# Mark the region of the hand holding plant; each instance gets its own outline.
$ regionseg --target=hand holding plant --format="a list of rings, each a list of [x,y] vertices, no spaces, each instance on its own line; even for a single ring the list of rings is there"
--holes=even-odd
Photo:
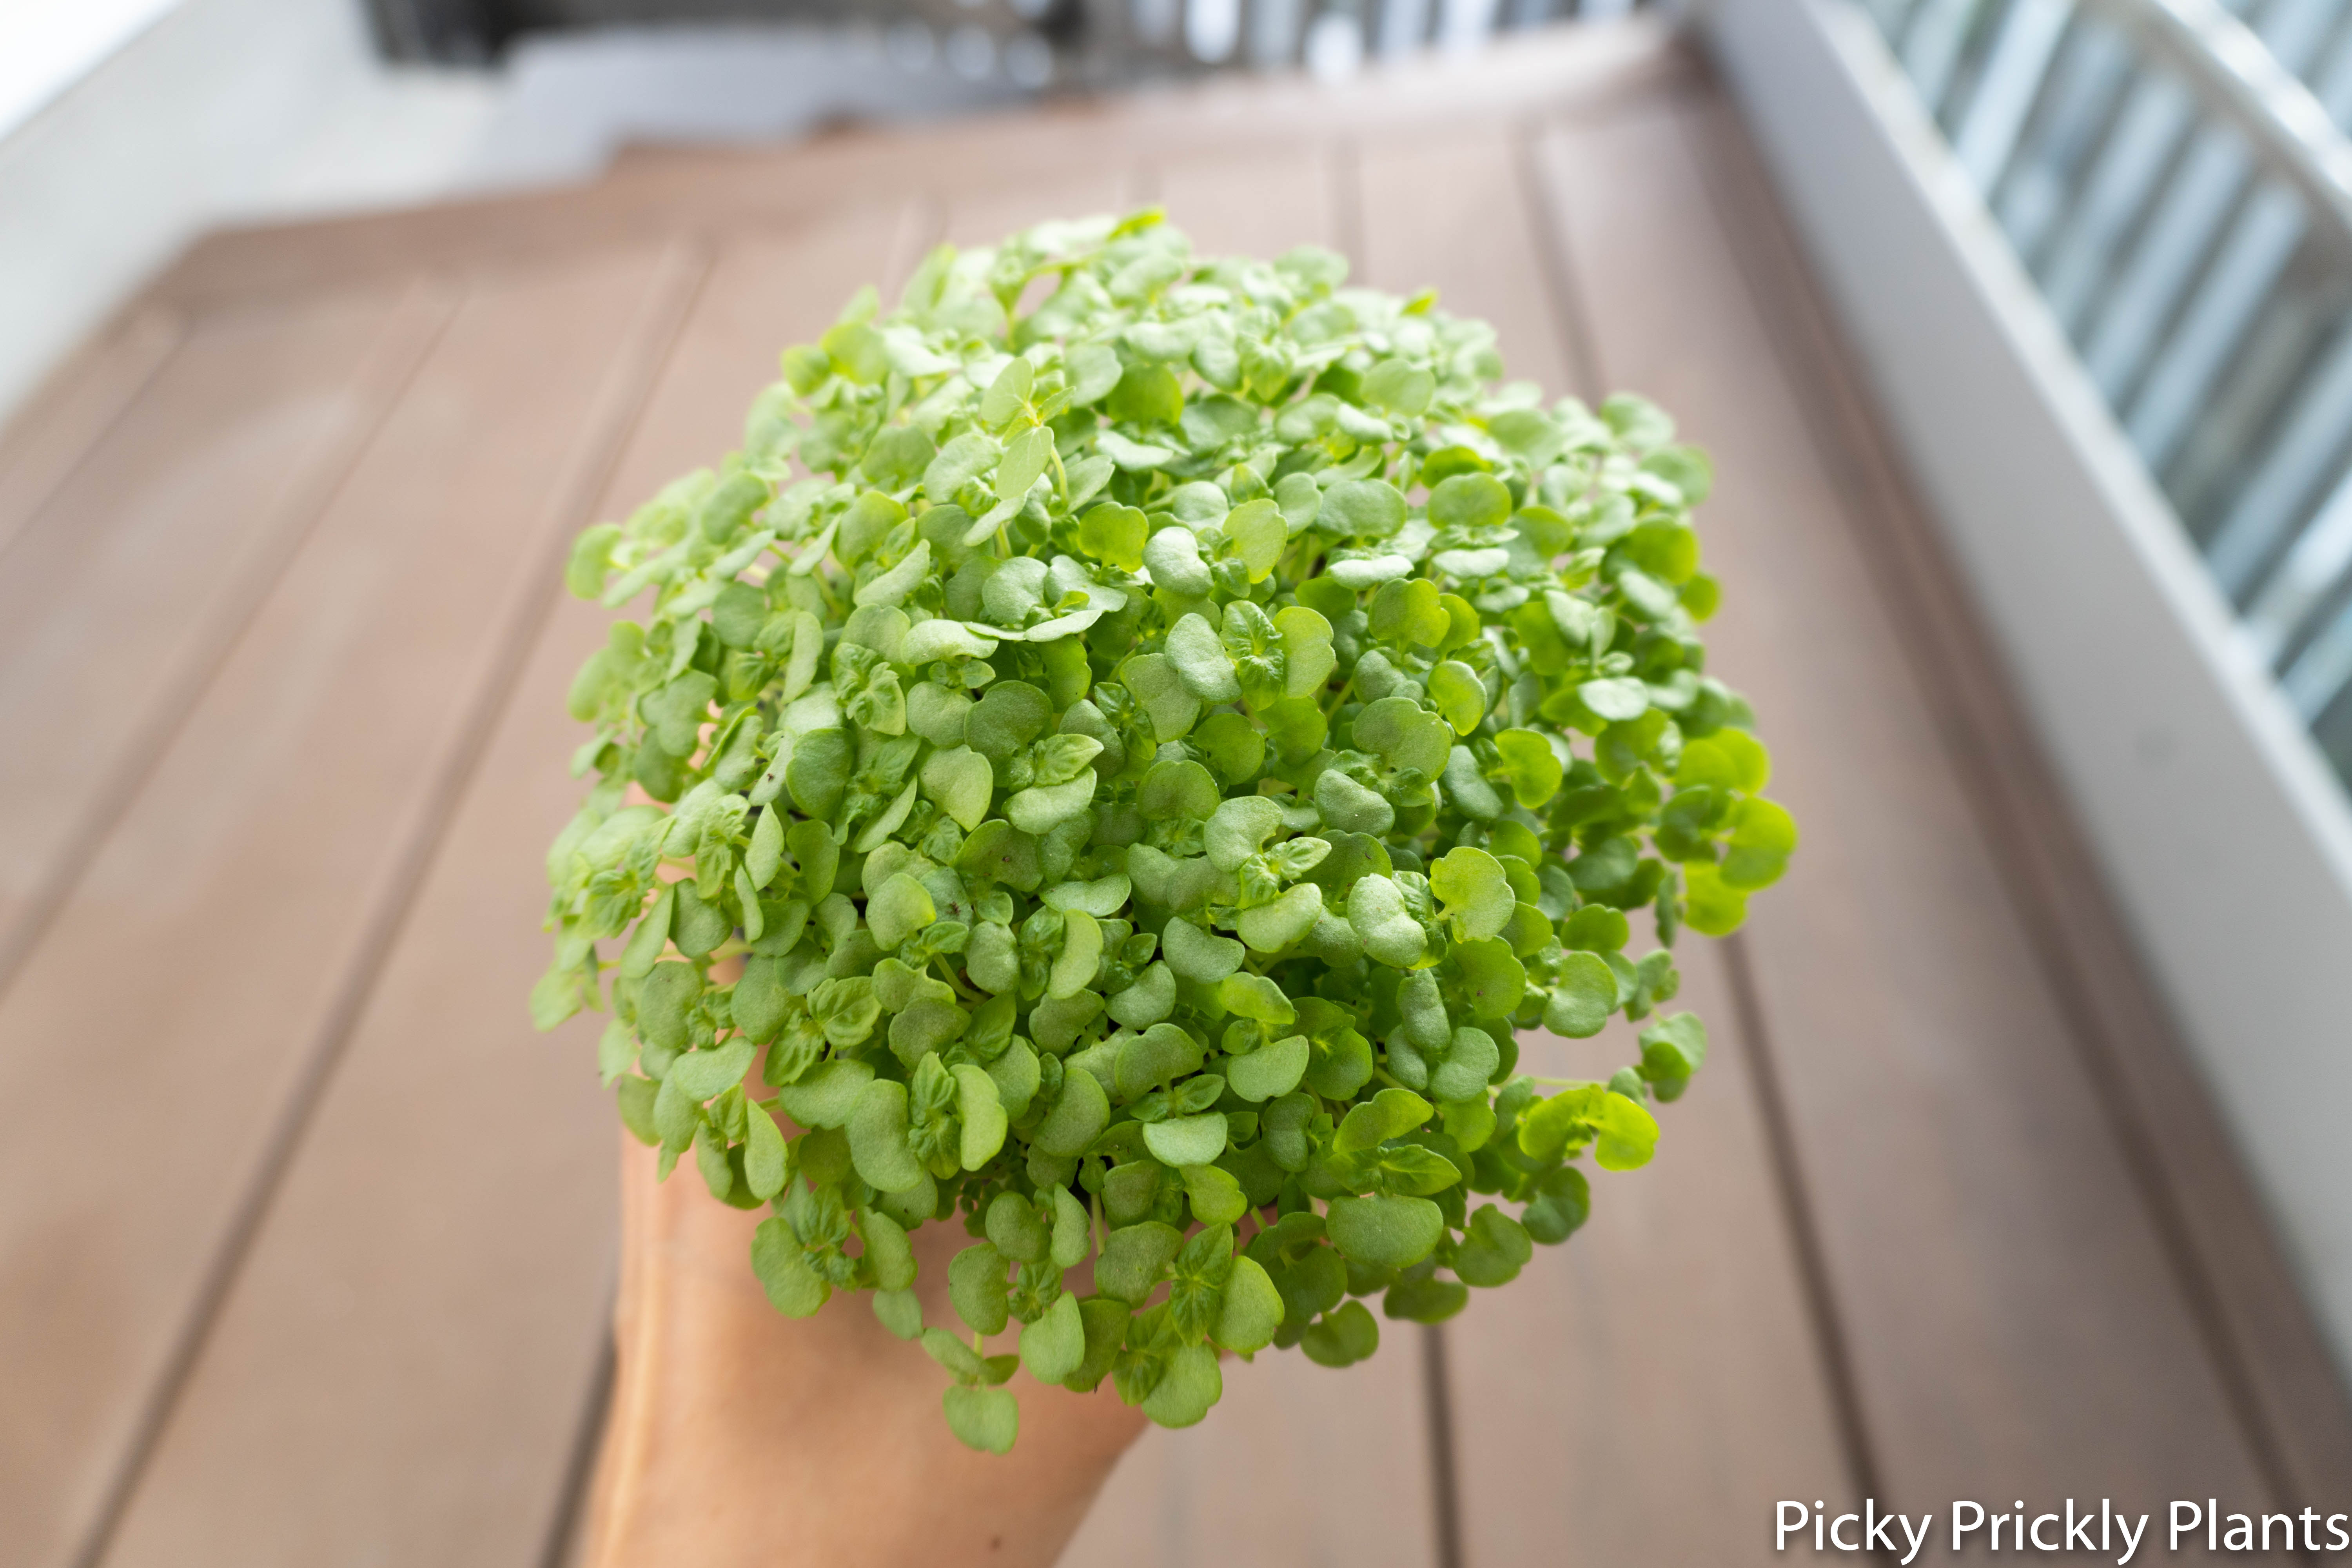
[[[1378,1320],[1442,1321],[1581,1225],[1591,1197],[1582,1165],[1639,1167],[1707,1047],[1696,1016],[1670,1013],[1678,932],[1727,933],[1795,847],[1745,703],[1707,672],[1696,629],[1717,601],[1690,521],[1710,471],[1650,404],[1614,397],[1597,411],[1507,384],[1488,327],[1344,283],[1337,257],[1203,261],[1151,214],[1036,227],[992,249],[934,252],[887,316],[868,291],[753,405],[740,452],[579,540],[570,584],[615,609],[649,600],[580,671],[571,707],[595,732],[576,760],[598,782],[549,854],[557,957],[531,999],[541,1026],[609,1005],[601,1063],[629,1129],[759,1222],[750,1263],[776,1309],[797,1318],[849,1289],[944,1369],[946,1420],[967,1445],[1003,1453],[1019,1426],[1010,1376],[1116,1394],[1165,1426],[1198,1422],[1222,1393],[1220,1354],[1292,1346],[1332,1367],[1374,1353]],[[1619,1012],[1639,1025],[1639,1056],[1604,1081],[1544,1085],[1515,1072],[1520,1027],[1588,1038]],[[923,1310],[911,1236],[958,1216],[971,1239],[946,1267],[953,1329]],[[1663,945],[1631,954],[1637,915]]]

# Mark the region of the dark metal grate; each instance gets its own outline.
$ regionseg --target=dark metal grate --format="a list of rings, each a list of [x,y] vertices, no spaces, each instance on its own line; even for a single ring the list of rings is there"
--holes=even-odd
[[[1433,44],[1474,43],[1492,34],[1651,8],[1656,0],[895,0],[886,5],[859,0],[368,0],[380,47],[392,59],[477,65],[496,59],[524,35],[597,27],[757,23],[853,28],[886,36],[897,54],[911,57],[943,48],[953,61],[959,40],[984,37],[985,47],[964,46],[973,61],[1026,89],[1071,83],[1102,85],[1233,68],[1277,68],[1295,66],[1342,73],[1362,57],[1402,54]]]

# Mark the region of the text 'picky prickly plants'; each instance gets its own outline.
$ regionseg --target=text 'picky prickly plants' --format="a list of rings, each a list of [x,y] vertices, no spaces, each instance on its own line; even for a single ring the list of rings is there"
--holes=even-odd
[[[1439,1321],[1579,1227],[1591,1200],[1585,1170],[1640,1167],[1707,1047],[1698,1017],[1671,1012],[1677,931],[1728,932],[1795,846],[1744,702],[1707,673],[1696,628],[1717,605],[1690,517],[1711,475],[1657,408],[1628,396],[1589,409],[1506,384],[1490,328],[1344,282],[1329,253],[1206,261],[1152,214],[1038,226],[992,249],[935,251],[886,315],[869,289],[754,403],[740,452],[580,539],[568,570],[572,591],[624,611],[571,691],[589,799],[549,852],[557,957],[531,1000],[540,1025],[609,1006],[600,1060],[628,1128],[739,1207],[766,1207],[749,1261],[781,1311],[805,1316],[847,1289],[947,1369],[946,1418],[964,1442],[1002,1452],[1016,1433],[1011,1374],[1118,1394],[1167,1426],[1197,1422],[1221,1395],[1220,1353],[1292,1345],[1335,1367],[1374,1352],[1376,1317]],[[1604,1081],[1548,1083],[1515,1074],[1519,1028],[1589,1038],[1619,1012],[1638,1024],[1638,1057]],[[958,1332],[922,1321],[910,1232],[958,1217],[973,1239],[948,1268]],[[1017,1321],[1017,1356],[987,1344]],[[1632,951],[1635,916],[1663,946]]]

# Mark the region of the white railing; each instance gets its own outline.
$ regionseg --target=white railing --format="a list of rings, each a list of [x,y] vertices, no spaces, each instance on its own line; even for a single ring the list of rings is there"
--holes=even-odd
[[[2330,185],[2345,161],[2323,110],[2352,89],[2348,0],[2250,0],[2236,11],[2177,0],[1700,0],[1704,27],[1951,561],[1969,587],[2140,953],[2266,1201],[2346,1374],[2352,1377],[2352,1147],[2341,1127],[2352,1093],[2352,795],[2344,786],[2346,700],[2324,662],[2345,621],[2347,450],[2352,452],[2352,245]]]
[[[2352,3],[2339,0],[1870,0],[1867,8],[2240,617],[2243,636],[2342,776],[2352,781],[2352,145],[2339,127],[2352,121]]]

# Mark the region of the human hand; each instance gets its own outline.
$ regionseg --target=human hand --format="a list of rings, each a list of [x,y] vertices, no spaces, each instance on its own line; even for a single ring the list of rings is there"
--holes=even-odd
[[[812,1319],[785,1320],[769,1303],[748,1262],[751,1235],[762,1215],[714,1202],[689,1168],[656,1184],[656,1152],[623,1136],[623,1245],[614,1395],[590,1509],[589,1568],[955,1568],[963,1563],[1050,1568],[1145,1419],[1105,1387],[1083,1396],[1016,1374],[1010,1385],[1021,1404],[1020,1443],[1005,1457],[973,1452],[953,1438],[940,1415],[945,1375],[918,1346],[889,1335],[861,1297],[837,1296]],[[947,1261],[966,1239],[948,1225],[918,1230],[919,1292],[932,1324],[956,1321],[946,1300]]]

